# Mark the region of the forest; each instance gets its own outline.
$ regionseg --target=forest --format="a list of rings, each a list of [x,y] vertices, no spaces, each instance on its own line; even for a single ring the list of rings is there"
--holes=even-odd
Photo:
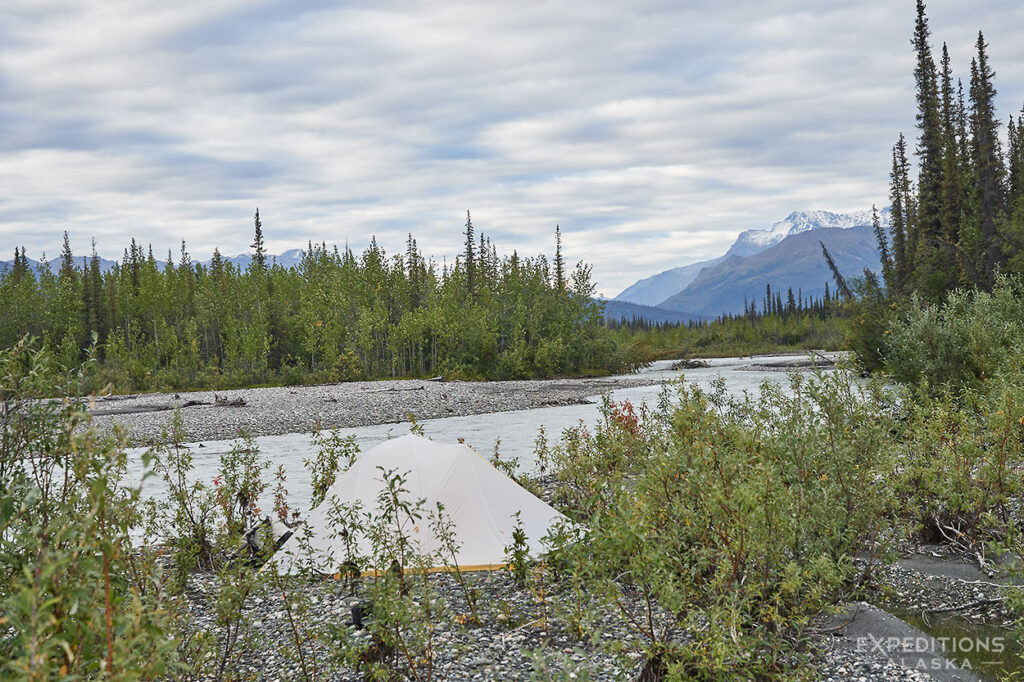
[[[280,383],[330,382],[363,379],[445,375],[451,378],[500,379],[633,369],[638,362],[618,346],[603,322],[601,307],[594,299],[589,265],[581,262],[569,272],[562,253],[560,233],[556,226],[554,257],[499,257],[495,246],[481,233],[478,239],[467,211],[463,254],[449,267],[424,258],[411,234],[404,254],[387,255],[374,239],[362,254],[310,242],[299,267],[285,268],[268,260],[263,243],[262,223],[257,209],[254,222],[253,261],[242,271],[215,252],[209,265],[193,262],[184,242],[176,263],[170,253],[162,263],[133,240],[113,269],[103,273],[94,247],[90,258],[75,258],[66,235],[59,271],[30,268],[23,248],[16,252],[13,266],[0,275],[0,347],[11,347],[26,335],[39,339],[71,368],[92,351],[100,365],[95,387],[110,385],[116,390],[223,388]]]
[[[995,71],[989,59],[984,35],[979,30],[965,99],[963,79],[954,79],[948,47],[944,42],[938,67],[935,61],[923,2],[918,1],[913,43],[916,55],[915,71],[918,133],[916,152],[919,172],[915,183],[907,142],[902,133],[893,148],[891,177],[892,232],[890,245],[880,242],[885,289],[897,298],[915,292],[927,301],[938,302],[954,288],[975,286],[989,291],[994,285],[998,273],[1024,274],[1024,127],[1021,118],[1008,117],[1006,154],[1003,147],[996,104]]]

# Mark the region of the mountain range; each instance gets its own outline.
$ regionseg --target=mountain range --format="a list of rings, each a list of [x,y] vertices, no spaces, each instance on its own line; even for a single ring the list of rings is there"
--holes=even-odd
[[[859,276],[866,267],[874,272],[880,271],[880,261],[871,221],[871,212],[837,213],[825,211],[796,211],[767,229],[755,229],[742,232],[723,256],[670,269],[639,281],[622,291],[613,301],[651,306],[653,315],[660,310],[669,310],[699,319],[743,312],[746,302],[757,302],[760,309],[767,285],[784,295],[790,287],[805,298],[823,296],[826,282],[831,284],[833,277],[821,253],[821,242],[828,248],[841,272],[847,276]],[[879,213],[882,225],[888,227],[889,211],[888,207]]]
[[[294,248],[277,255],[267,254],[268,262],[276,263],[287,269],[300,264],[305,251],[302,249]],[[252,255],[248,253],[231,256],[222,256],[222,261],[232,263],[237,269],[244,270],[248,268],[252,260]],[[100,257],[100,270],[105,273],[115,266],[117,262]],[[60,269],[61,257],[47,260],[48,267],[55,273]],[[88,267],[89,257],[76,256],[74,260],[76,265],[83,267]],[[35,271],[41,266],[43,262],[27,257],[28,266]],[[0,273],[13,266],[13,260],[2,260],[0,264]],[[166,261],[157,258],[157,268],[162,272],[166,266]],[[210,265],[212,259],[208,259],[202,262],[206,266]]]

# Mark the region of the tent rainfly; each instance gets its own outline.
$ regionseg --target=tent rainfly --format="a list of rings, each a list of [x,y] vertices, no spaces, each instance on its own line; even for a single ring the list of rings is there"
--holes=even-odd
[[[322,503],[310,512],[302,529],[295,532],[301,541],[289,540],[274,557],[278,570],[285,573],[303,568],[326,574],[337,573],[345,559],[344,540],[329,528],[328,515],[332,497],[344,505],[358,504],[362,511],[378,516],[378,497],[384,486],[383,471],[395,471],[405,477],[404,487],[409,491],[402,499],[412,504],[424,499],[422,520],[407,524],[404,530],[417,554],[432,556],[434,568],[442,570],[453,562],[433,531],[429,516],[436,514],[437,502],[441,502],[459,548],[455,557],[461,570],[492,570],[505,566],[506,547],[512,545],[516,511],[527,539],[530,555],[535,557],[546,551],[541,539],[555,523],[568,519],[506,476],[466,445],[436,443],[425,437],[411,434],[384,442],[361,454],[350,468],[338,476]],[[374,554],[371,540],[358,532],[354,538],[357,556],[370,557]],[[299,543],[309,547],[299,552]]]

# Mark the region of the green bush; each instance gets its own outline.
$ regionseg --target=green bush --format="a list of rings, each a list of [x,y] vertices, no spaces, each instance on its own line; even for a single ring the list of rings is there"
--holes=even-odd
[[[922,396],[914,401],[907,401],[908,415],[902,428],[894,480],[896,492],[900,495],[908,518],[913,521],[925,540],[956,545],[973,553],[983,549],[984,543],[1003,538],[1014,519],[1014,510],[1020,499],[1024,469],[1024,373],[1003,374],[986,382],[984,393],[967,388],[955,393],[950,390],[935,396]]]
[[[886,369],[896,381],[935,394],[947,386],[956,392],[962,389],[984,390],[985,382],[1001,373],[1019,372],[1024,355],[1024,286],[1018,278],[1000,277],[992,291],[956,291],[949,294],[944,303],[938,306],[926,304],[916,296],[912,297],[901,314],[888,328],[884,352]]]
[[[570,430],[550,455],[559,483],[558,499],[568,514],[590,526],[586,542],[559,547],[554,561],[568,568],[598,600],[603,611],[619,613],[644,641],[648,667],[672,678],[716,679],[763,678],[788,674],[798,654],[798,644],[812,616],[845,597],[858,580],[851,557],[862,549],[876,549],[891,502],[886,480],[877,474],[886,467],[895,408],[877,383],[861,389],[845,375],[837,373],[808,379],[794,374],[788,392],[766,383],[757,399],[728,400],[721,390],[709,393],[681,384],[676,404],[654,411],[606,402],[603,420],[593,434],[583,427]],[[648,607],[634,613],[628,605],[638,601]]]
[[[885,365],[886,349],[886,341],[889,327],[897,314],[897,307],[889,301],[867,296],[848,304],[846,310],[847,316],[842,322],[843,341],[846,348],[854,352],[857,364],[863,369],[869,372],[875,372],[883,369]]]
[[[0,613],[0,662],[0,677],[29,680],[50,680],[91,678],[152,679],[175,674],[177,642],[164,634],[172,631],[178,604],[168,593],[152,558],[133,544],[132,531],[140,522],[139,488],[123,485],[126,458],[123,440],[99,435],[88,423],[87,404],[78,399],[86,382],[84,369],[62,372],[51,352],[34,349],[25,341],[0,352],[0,399],[3,429],[0,441]],[[66,398],[49,400],[55,391]]]

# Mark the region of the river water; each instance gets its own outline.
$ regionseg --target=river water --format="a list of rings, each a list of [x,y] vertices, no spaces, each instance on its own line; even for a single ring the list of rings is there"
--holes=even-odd
[[[518,459],[520,471],[535,471],[534,445],[540,429],[544,429],[549,442],[557,441],[563,430],[583,423],[592,427],[599,419],[600,395],[595,395],[591,404],[546,407],[524,410],[426,420],[420,422],[425,434],[434,440],[452,442],[460,438],[482,455],[490,458],[500,438],[499,454],[503,460]],[[707,389],[720,376],[729,394],[739,396],[746,392],[756,392],[760,384],[766,380],[787,384],[785,372],[752,367],[756,364],[779,360],[778,356],[745,358],[724,358],[707,360],[709,367],[680,371],[671,369],[672,361],[660,361],[641,371],[640,376],[660,380],[654,385],[619,389],[609,392],[614,401],[628,401],[637,406],[644,403],[655,406],[666,383],[684,376],[687,382]],[[308,510],[311,490],[310,476],[302,461],[315,457],[316,452],[308,432],[255,438],[262,458],[270,462],[267,478],[282,464],[286,473],[289,506],[304,513]],[[220,456],[238,444],[237,439],[186,444],[193,456],[193,479],[209,483],[218,475]],[[362,452],[389,438],[409,433],[409,423],[393,423],[337,430],[344,437],[353,435]],[[141,459],[144,448],[131,450],[128,480],[140,481],[143,474]],[[154,476],[145,479],[144,495],[161,497],[166,494],[166,486]],[[270,491],[261,502],[262,509],[271,509]]]

